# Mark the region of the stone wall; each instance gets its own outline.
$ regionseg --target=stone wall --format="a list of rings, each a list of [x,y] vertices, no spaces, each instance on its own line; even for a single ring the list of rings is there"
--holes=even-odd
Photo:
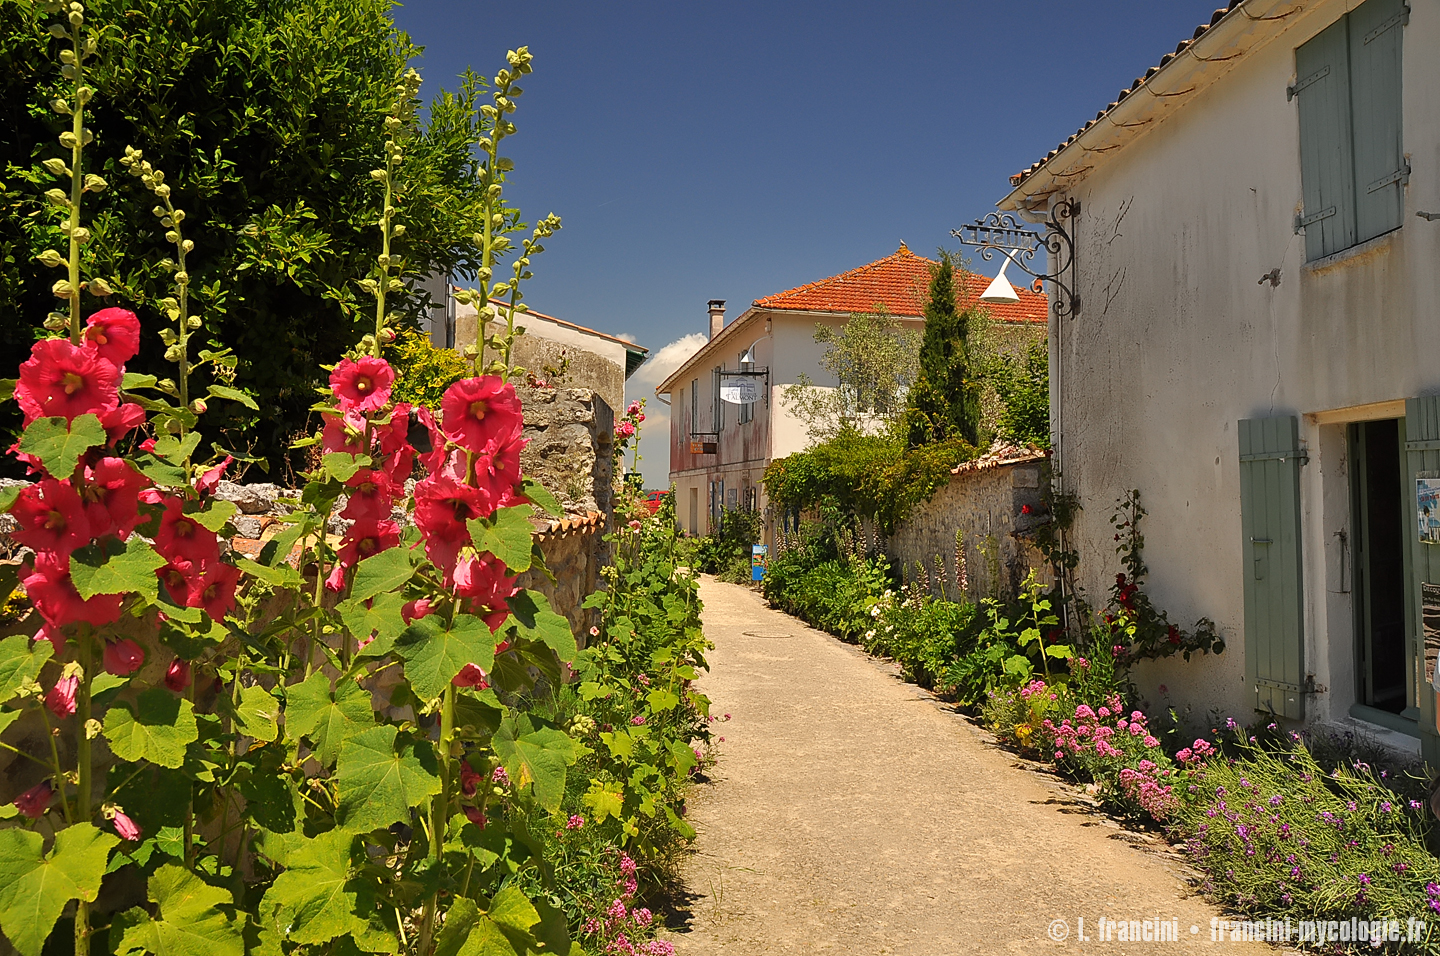
[[[1048,584],[1050,570],[1026,533],[1048,520],[1041,494],[1047,462],[1041,453],[1010,450],[962,464],[935,496],[917,506],[885,541],[884,550],[902,571],[907,582],[915,580],[921,564],[936,596],[944,594],[953,600],[957,597],[956,534],[961,533],[966,579],[966,600],[1013,596],[1029,570],[1036,569]]]

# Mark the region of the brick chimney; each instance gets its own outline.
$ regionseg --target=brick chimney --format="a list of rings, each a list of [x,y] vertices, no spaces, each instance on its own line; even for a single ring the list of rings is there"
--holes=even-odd
[[[724,326],[725,300],[710,300],[708,304],[709,322],[709,338],[713,340],[722,330]]]

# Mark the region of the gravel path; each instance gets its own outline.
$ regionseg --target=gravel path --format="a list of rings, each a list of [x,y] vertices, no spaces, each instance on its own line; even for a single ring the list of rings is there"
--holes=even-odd
[[[1119,828],[1054,778],[1031,770],[947,706],[900,678],[892,667],[768,607],[755,591],[704,579],[705,631],[716,646],[701,686],[730,721],[714,725],[725,738],[712,782],[697,789],[689,814],[700,835],[683,877],[690,899],[688,924],[668,933],[680,956],[814,953],[915,956],[1010,952],[1179,953],[1275,953],[1263,943],[1211,942],[1211,919],[1220,912],[1187,891],[1180,865],[1160,839]],[[1129,943],[1097,938],[1099,918],[1177,920],[1178,941]],[[1054,920],[1065,920],[1069,937],[1058,943],[1047,937]]]

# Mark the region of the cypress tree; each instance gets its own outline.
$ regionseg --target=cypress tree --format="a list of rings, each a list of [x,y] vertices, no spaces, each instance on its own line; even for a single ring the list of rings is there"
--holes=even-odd
[[[980,420],[980,385],[969,354],[968,339],[971,311],[957,308],[955,286],[955,264],[953,255],[942,248],[937,265],[932,270],[924,311],[925,328],[919,355],[920,374],[909,394],[905,419],[907,443],[910,448],[958,437],[973,445],[977,443]]]

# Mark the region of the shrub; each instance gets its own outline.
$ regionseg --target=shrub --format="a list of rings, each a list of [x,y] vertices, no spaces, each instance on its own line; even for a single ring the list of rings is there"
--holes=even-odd
[[[873,626],[865,635],[864,645],[867,651],[892,658],[900,664],[906,679],[925,687],[946,689],[944,678],[957,656],[974,643],[978,619],[975,605],[934,599],[927,591],[912,583],[902,588],[898,596],[892,591],[885,591],[872,607]]]
[[[751,547],[760,540],[762,518],[759,512],[732,509],[724,512],[711,532],[700,540],[696,551],[695,568],[703,573],[714,574],[734,583],[750,579]]]
[[[434,347],[429,334],[411,329],[401,329],[394,340],[384,351],[396,374],[393,396],[396,401],[438,410],[441,397],[449,386],[469,374],[470,366],[456,351]]]

